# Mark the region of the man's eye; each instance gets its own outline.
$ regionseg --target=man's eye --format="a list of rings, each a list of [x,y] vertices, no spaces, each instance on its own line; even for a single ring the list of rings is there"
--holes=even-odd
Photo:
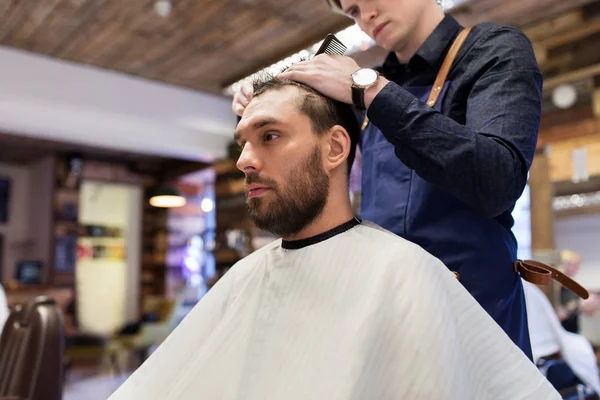
[[[347,12],[350,17],[355,18],[359,15],[359,11],[358,7],[351,7]]]
[[[272,133],[268,133],[264,135],[264,141],[266,142],[271,141],[279,137],[279,135]]]
[[[238,145],[240,150],[243,150],[245,143],[246,142],[239,142]]]

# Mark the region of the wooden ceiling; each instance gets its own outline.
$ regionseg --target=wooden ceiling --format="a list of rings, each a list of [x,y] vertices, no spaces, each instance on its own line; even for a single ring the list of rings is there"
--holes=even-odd
[[[161,17],[153,10],[154,0],[0,0],[0,44],[27,50],[57,58],[83,63],[196,89],[217,93],[233,82],[307,45],[316,43],[331,31],[339,30],[350,24],[348,19],[330,12],[324,0],[172,0],[172,11],[168,17]]]
[[[154,0],[0,0],[0,44],[63,59],[195,89],[218,93],[235,81],[321,40],[329,32],[334,32],[350,25],[351,21],[330,11],[324,0],[172,0],[172,10],[169,16],[161,17],[154,10]],[[600,51],[596,51],[600,37],[599,0],[468,0],[453,9],[452,13],[466,26],[482,21],[491,21],[523,27],[534,42],[547,81],[562,74],[597,64],[600,60]]]

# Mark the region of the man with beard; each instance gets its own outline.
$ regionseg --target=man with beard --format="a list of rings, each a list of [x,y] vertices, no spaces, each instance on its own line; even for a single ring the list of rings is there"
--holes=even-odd
[[[359,127],[350,107],[326,97],[303,84],[274,79],[254,85],[254,96],[239,122],[235,136],[243,151],[236,166],[246,174],[248,207],[256,224],[283,237],[240,260],[206,295],[159,348],[110,399],[114,400],[137,399],[286,400],[417,399],[537,400],[561,398],[545,378],[441,262],[416,245],[352,214],[348,191],[348,177]]]

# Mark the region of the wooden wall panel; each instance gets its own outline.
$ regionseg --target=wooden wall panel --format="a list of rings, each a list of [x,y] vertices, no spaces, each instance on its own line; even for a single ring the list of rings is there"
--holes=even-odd
[[[553,182],[567,181],[571,180],[573,173],[573,150],[584,147],[587,151],[587,166],[590,177],[600,176],[600,134],[597,133],[586,137],[563,141],[552,144],[550,148],[549,162],[550,178]]]
[[[557,125],[541,130],[540,129],[538,141],[542,144],[554,143],[576,138],[585,137],[598,133],[598,121],[594,118],[589,118],[585,119],[582,119],[575,122]]]
[[[545,113],[542,117],[540,126],[540,130],[543,131],[558,125],[562,125],[577,122],[582,120],[594,118],[594,112],[591,106],[589,105],[585,105],[564,110],[558,110],[551,112]]]

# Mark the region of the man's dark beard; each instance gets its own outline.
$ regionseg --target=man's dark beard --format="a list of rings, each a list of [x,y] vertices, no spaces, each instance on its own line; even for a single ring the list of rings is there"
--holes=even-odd
[[[249,199],[247,203],[250,216],[256,226],[281,237],[285,237],[296,234],[313,222],[321,213],[325,206],[329,191],[329,178],[322,165],[321,156],[317,146],[310,156],[294,171],[288,175],[286,187],[282,190],[275,182],[269,179],[262,179],[257,175],[248,175],[245,183],[261,183],[267,185],[276,197],[266,206],[266,210],[261,213],[261,206],[264,201],[261,197]]]

